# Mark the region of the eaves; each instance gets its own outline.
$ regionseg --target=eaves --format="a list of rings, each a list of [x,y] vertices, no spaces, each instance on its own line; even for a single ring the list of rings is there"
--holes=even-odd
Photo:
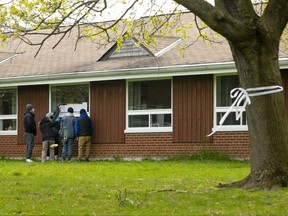
[[[41,85],[50,84],[64,84],[86,82],[113,80],[130,79],[156,78],[165,77],[169,77],[178,76],[218,74],[237,73],[236,67],[234,62],[224,62],[220,63],[199,64],[191,65],[182,65],[161,67],[139,68],[128,69],[112,70],[98,71],[76,72],[65,73],[44,75],[32,76],[24,76],[4,78],[0,78],[0,87],[17,86]],[[283,69],[288,68],[288,58],[279,59],[280,68]]]

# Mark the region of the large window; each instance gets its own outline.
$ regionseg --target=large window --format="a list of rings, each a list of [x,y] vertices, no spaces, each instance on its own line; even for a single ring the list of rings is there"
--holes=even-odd
[[[71,85],[55,86],[51,86],[51,110],[54,111],[57,105],[60,105],[61,115],[64,115],[67,111],[68,107],[73,107],[74,109],[74,113],[75,115],[79,115],[79,113],[80,109],[84,108],[88,113],[89,111],[89,84],[78,84],[76,85]]]
[[[12,135],[17,134],[17,90],[18,89],[15,88],[11,89],[0,89],[0,134],[5,135]]]
[[[129,81],[127,86],[127,96],[128,100],[127,105],[127,121],[126,132],[141,132],[150,131],[154,132],[163,131],[171,131],[172,125],[171,89],[171,79],[166,79],[164,80],[155,80],[133,81]]]
[[[230,97],[230,93],[233,88],[235,88],[239,87],[239,84],[238,75],[220,76],[216,75],[215,78],[216,89],[215,94],[216,102],[215,100],[214,126],[219,126],[219,123],[221,119],[230,108],[230,107],[234,101],[232,100],[235,100]],[[227,117],[222,126],[217,129],[219,130],[228,131],[243,130],[247,130],[246,112],[243,112],[243,114],[238,121],[237,119],[236,121],[236,108],[235,106]]]

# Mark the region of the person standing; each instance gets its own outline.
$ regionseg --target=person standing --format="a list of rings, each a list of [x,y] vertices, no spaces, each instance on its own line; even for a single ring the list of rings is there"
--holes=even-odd
[[[59,137],[60,123],[60,118],[59,116],[60,112],[60,108],[58,104],[56,107],[56,109],[53,114],[54,118],[53,116],[52,122],[56,123],[55,124],[55,126],[53,128],[55,143],[55,144],[59,144]],[[55,158],[55,160],[58,160],[59,158],[59,151],[58,149],[59,145],[58,146],[54,148]]]
[[[46,159],[48,149],[49,147],[50,153],[50,158],[51,160],[55,160],[54,148],[58,146],[58,144],[55,144],[55,135],[53,129],[54,126],[55,128],[55,123],[52,121],[53,117],[53,113],[47,113],[39,122],[38,124],[40,128],[42,135],[42,149],[41,162],[45,162],[47,158]]]
[[[89,161],[91,144],[92,130],[93,132],[92,122],[90,118],[90,116],[89,118],[85,109],[81,109],[80,112],[80,116],[81,117],[77,118],[75,126],[76,137],[78,138],[78,161],[81,161],[83,156],[83,152],[85,148],[85,153],[84,157],[86,161]]]
[[[63,163],[66,159],[66,153],[68,149],[68,161],[70,162],[72,158],[72,147],[74,143],[75,137],[75,123],[76,119],[73,113],[74,111],[72,107],[69,107],[67,111],[68,112],[67,115],[62,118],[60,128],[61,133],[60,135],[62,138],[63,145],[62,150],[62,161]]]
[[[59,144],[59,137],[60,123],[60,118],[59,116],[60,112],[60,108],[58,104],[56,107],[56,109],[53,113],[54,118],[53,116],[52,122],[56,124],[55,125],[53,128],[55,143],[55,144]],[[55,160],[58,160],[59,156],[59,152],[58,149],[59,145],[58,146],[54,148],[54,152]],[[47,160],[50,160],[50,148],[48,148],[47,153]]]
[[[24,131],[26,143],[26,162],[33,162],[31,159],[32,154],[34,146],[34,138],[37,134],[37,130],[35,120],[35,110],[33,105],[31,104],[27,104],[26,107],[26,111],[24,114]]]

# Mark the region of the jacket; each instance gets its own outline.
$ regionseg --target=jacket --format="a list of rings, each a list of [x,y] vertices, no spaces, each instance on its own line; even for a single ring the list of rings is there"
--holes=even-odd
[[[88,117],[87,113],[82,113],[79,118],[77,118],[75,126],[75,130],[76,134],[77,137],[82,136],[92,136],[93,127],[92,126],[92,122],[90,118]]]
[[[51,121],[53,120],[49,120],[46,116],[44,117],[40,120],[39,125],[42,135],[42,140],[44,141],[51,140],[55,140],[55,134],[53,130],[53,128],[56,124]]]
[[[28,133],[32,133],[35,137],[37,134],[37,130],[35,120],[34,121],[35,115],[29,111],[26,111],[24,114],[24,131]]]
[[[67,115],[62,118],[61,122],[60,131],[60,135],[62,138],[66,137],[68,139],[74,139],[75,137],[75,125],[76,119],[72,112],[67,114]]]

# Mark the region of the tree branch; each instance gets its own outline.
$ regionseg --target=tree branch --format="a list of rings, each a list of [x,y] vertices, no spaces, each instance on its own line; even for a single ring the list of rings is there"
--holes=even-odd
[[[277,33],[277,36],[280,38],[284,29],[287,24],[288,20],[288,12],[287,14],[288,8],[288,1],[286,0],[270,0],[265,10],[261,19],[263,19],[264,23],[266,23],[271,32]]]
[[[175,0],[177,3],[182,5],[196,15],[210,27],[215,31],[219,33],[229,40],[233,41],[238,40],[247,40],[247,34],[250,30],[248,26],[243,23],[243,20],[239,20],[238,18],[234,17],[221,7],[219,5],[215,7],[208,3],[202,0],[192,0],[188,1],[184,0]],[[224,0],[217,0],[222,2],[226,0]]]

